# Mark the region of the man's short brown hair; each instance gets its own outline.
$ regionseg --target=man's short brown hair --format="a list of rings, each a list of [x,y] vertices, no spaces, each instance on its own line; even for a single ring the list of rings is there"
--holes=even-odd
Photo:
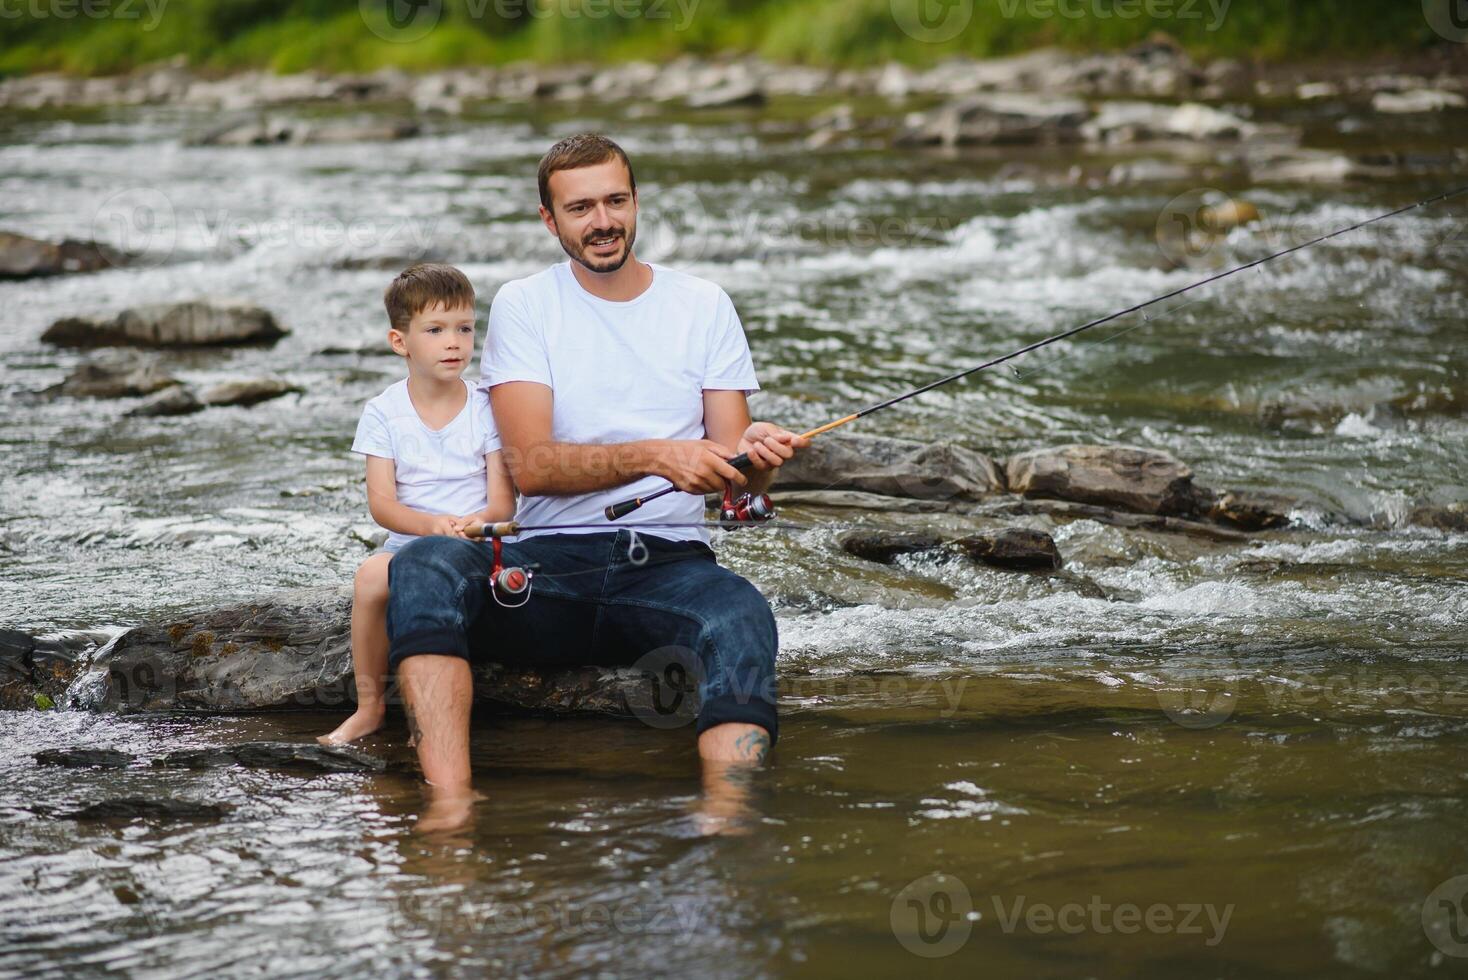
[[[447,264],[429,263],[418,263],[404,270],[389,285],[384,295],[384,301],[392,328],[406,334],[414,316],[436,305],[448,309],[474,306],[475,292],[469,280],[460,270]]]
[[[553,210],[549,182],[550,176],[558,171],[584,168],[601,164],[613,159],[619,159],[627,167],[631,191],[636,192],[636,182],[630,160],[624,150],[615,142],[598,134],[579,134],[562,140],[552,146],[539,163],[538,184],[541,204],[549,211]]]

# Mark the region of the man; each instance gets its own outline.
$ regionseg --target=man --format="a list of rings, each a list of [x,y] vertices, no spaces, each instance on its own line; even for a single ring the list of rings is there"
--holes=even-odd
[[[762,762],[778,735],[774,678],[777,635],[770,607],[750,583],[716,564],[702,528],[662,526],[703,520],[703,494],[722,490],[726,480],[751,491],[762,491],[805,441],[776,425],[750,422],[746,397],[759,388],[738,316],[724,291],[712,283],[634,257],[639,202],[631,163],[621,148],[601,136],[583,135],[556,143],[539,164],[540,217],[571,260],[503,287],[493,302],[482,366],[510,473],[523,497],[517,517],[523,524],[591,525],[526,535],[504,549],[507,563],[537,565],[532,599],[515,610],[498,604],[485,585],[491,559],[485,546],[443,536],[407,545],[390,564],[390,661],[397,670],[425,778],[433,788],[437,808],[424,821],[451,824],[466,818],[469,789],[468,723],[472,691],[469,657],[544,667],[627,664],[656,651],[689,650],[699,677],[698,749],[707,781]],[[606,505],[662,487],[666,480],[685,493],[663,496],[617,525],[602,516]],[[726,462],[740,452],[749,455],[754,471],[747,476]]]

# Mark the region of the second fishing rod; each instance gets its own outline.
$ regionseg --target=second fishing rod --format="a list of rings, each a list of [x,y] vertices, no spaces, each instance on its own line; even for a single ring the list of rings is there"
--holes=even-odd
[[[1206,278],[1119,311],[1045,338],[985,362],[942,377],[832,421],[801,434],[801,438],[813,438],[932,390],[1009,361],[1034,351],[1205,286],[1382,221],[1468,193],[1468,186],[1463,186],[1351,225]],[[609,521],[615,521],[678,489],[670,484],[646,496],[633,498],[605,507],[604,514]],[[747,454],[740,454],[728,460],[729,465],[742,472],[748,471],[753,465]]]

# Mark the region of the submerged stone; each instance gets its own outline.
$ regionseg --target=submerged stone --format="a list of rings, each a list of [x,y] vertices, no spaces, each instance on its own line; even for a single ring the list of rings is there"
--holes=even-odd
[[[138,797],[127,797],[100,801],[79,809],[58,815],[63,819],[83,821],[96,821],[146,819],[179,820],[202,820],[219,819],[230,813],[230,808],[224,805],[167,799],[149,799]]]
[[[108,749],[68,748],[66,749],[47,749],[33,755],[38,764],[71,768],[125,768],[136,761],[136,757],[126,752]]]
[[[175,751],[153,761],[153,766],[163,768],[203,769],[230,766],[261,769],[314,772],[381,772],[387,769],[387,761],[362,751],[344,746],[329,746],[313,743],[271,742],[247,742],[234,745]]]

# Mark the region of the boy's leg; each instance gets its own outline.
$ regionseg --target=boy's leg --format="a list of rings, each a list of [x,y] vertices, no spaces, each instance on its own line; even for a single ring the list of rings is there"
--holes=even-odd
[[[428,537],[409,542],[391,562],[388,616],[390,663],[394,667],[423,774],[437,795],[464,796],[469,793],[470,776],[468,727],[473,693],[467,632],[480,614],[492,560],[487,547],[456,538]]]
[[[506,609],[490,598],[488,579],[494,559],[488,545],[448,537],[429,537],[409,543],[391,560],[388,617],[390,643],[389,664],[396,671],[424,776],[435,788],[435,797],[467,795],[470,780],[469,720],[474,690],[470,658],[490,662],[532,664],[544,668],[557,666],[565,651],[590,649],[596,610],[594,603],[575,601],[580,590],[598,587],[605,577],[605,547],[589,541],[531,541],[504,545],[504,558],[508,565],[537,564],[531,601],[521,608]]]
[[[387,680],[388,641],[386,629],[386,615],[388,600],[388,569],[392,556],[385,553],[373,555],[364,561],[355,575],[350,634],[357,702],[356,711],[334,731],[317,739],[324,744],[345,744],[380,729],[385,715],[385,696]]]

